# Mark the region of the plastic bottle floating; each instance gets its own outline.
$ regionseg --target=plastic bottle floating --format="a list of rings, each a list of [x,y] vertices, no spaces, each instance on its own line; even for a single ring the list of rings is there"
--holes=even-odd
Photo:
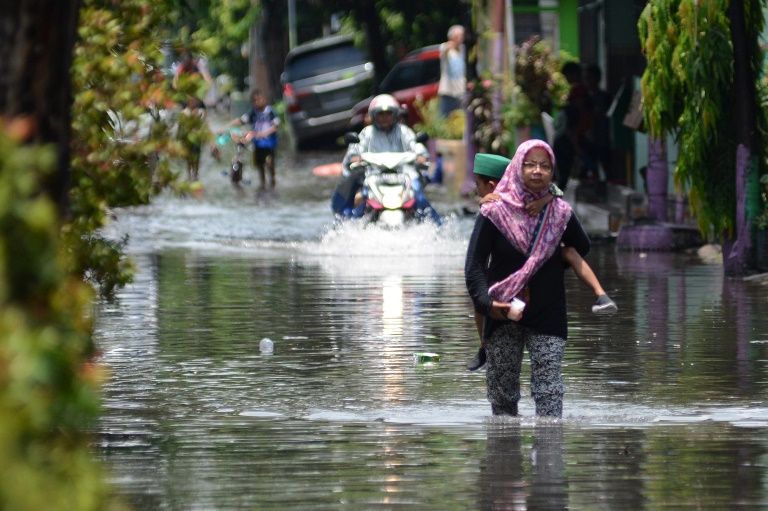
[[[262,353],[272,353],[274,348],[274,345],[272,340],[268,338],[264,338],[260,341],[259,346],[259,348]]]
[[[428,352],[421,352],[413,354],[414,363],[419,364],[435,363],[440,361],[440,355],[436,353]]]

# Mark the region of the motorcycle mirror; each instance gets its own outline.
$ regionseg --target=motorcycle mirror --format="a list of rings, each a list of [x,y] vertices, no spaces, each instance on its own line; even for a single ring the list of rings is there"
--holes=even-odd
[[[416,134],[416,142],[421,143],[422,143],[426,142],[429,138],[429,137],[428,133],[421,131]]]
[[[344,137],[344,140],[346,144],[359,143],[359,137],[357,133],[353,132],[347,132]]]

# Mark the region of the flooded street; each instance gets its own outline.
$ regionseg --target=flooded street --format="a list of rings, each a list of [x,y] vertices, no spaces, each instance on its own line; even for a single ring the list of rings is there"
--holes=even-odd
[[[723,279],[722,266],[703,264],[694,254],[618,253],[612,243],[595,244],[587,260],[620,308],[614,317],[596,317],[589,311],[595,297],[568,271],[569,338],[566,346],[564,418],[558,421],[536,419],[524,367],[520,418],[493,419],[485,394],[485,372],[464,369],[479,345],[462,269],[473,216],[460,214],[466,203],[449,199],[440,189],[427,189],[434,206],[447,218],[443,228],[421,225],[394,232],[348,224],[334,228],[329,202],[335,178],[312,176],[313,166],[341,160],[343,150],[278,155],[278,194],[257,197],[255,173],[247,165],[245,178],[253,183],[238,195],[220,172],[228,165],[204,161],[202,199],[161,197],[150,206],[118,211],[110,236],[130,235],[128,250],[137,267],[135,282],[120,292],[118,304],[99,306],[95,339],[109,374],[95,446],[119,492],[139,510],[366,510],[370,509],[467,510],[545,510],[768,509],[768,341],[767,286],[758,282]],[[439,353],[440,362],[423,364],[413,361],[415,352]],[[273,353],[259,350],[264,337],[274,342]]]

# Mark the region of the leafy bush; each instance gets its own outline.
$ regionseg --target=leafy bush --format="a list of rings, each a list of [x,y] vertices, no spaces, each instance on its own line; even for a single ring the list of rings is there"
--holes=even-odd
[[[515,137],[514,129],[542,124],[541,116],[544,111],[553,116],[565,103],[571,87],[561,72],[563,60],[553,52],[548,44],[535,35],[515,50],[515,81],[510,80],[508,76],[496,77],[486,74],[471,85],[471,99],[469,107],[474,116],[474,139],[479,151],[507,156],[514,152]]]
[[[432,138],[436,139],[463,140],[466,118],[465,114],[463,110],[456,110],[450,113],[447,118],[441,115],[439,109],[439,98],[435,97],[426,102],[421,99],[414,100],[414,105],[424,122],[415,124],[416,131],[424,131]]]
[[[499,104],[502,100],[501,84],[497,83],[490,79],[483,79],[471,84],[471,99],[469,107],[474,117],[474,130],[473,135],[475,144],[479,152],[496,154],[508,157],[511,147],[514,142],[514,137],[506,120],[501,117],[495,119],[494,110],[494,104]]]
[[[541,123],[541,115],[544,111],[552,116],[564,105],[570,90],[570,86],[561,72],[562,65],[566,60],[557,55],[546,41],[541,40],[540,36],[533,36],[515,50],[515,83],[506,85],[506,92],[507,101],[505,109],[508,121],[512,126],[523,127]]]

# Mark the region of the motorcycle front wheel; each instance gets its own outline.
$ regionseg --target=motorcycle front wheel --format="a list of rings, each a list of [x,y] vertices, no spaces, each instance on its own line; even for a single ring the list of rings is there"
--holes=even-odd
[[[238,162],[235,162],[232,167],[231,172],[231,180],[233,184],[238,185],[242,180],[243,175],[242,168],[242,163]]]

